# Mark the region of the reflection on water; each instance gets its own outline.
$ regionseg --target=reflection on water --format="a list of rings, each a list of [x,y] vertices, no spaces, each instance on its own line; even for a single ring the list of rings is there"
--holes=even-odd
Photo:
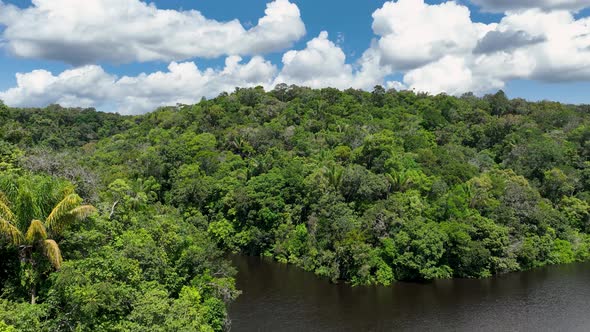
[[[239,272],[236,286],[244,292],[230,308],[232,331],[415,331],[590,331],[590,264],[577,264],[551,267],[482,280],[445,280],[427,284],[397,283],[390,287],[351,287],[345,284],[335,285],[297,268],[253,257],[235,256],[233,260]]]

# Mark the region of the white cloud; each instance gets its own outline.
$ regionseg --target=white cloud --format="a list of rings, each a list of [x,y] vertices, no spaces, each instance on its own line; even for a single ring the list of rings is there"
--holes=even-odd
[[[476,59],[457,56],[445,56],[440,60],[410,71],[404,75],[404,85],[411,89],[418,91],[428,92],[432,94],[445,93],[453,95],[458,95],[468,92],[473,92],[479,94],[497,90],[504,87],[506,81],[516,77],[511,69],[513,69],[514,65],[508,66],[502,72],[502,70],[489,74],[488,69],[496,70],[503,65],[508,65],[511,59],[487,59],[480,58]],[[502,65],[497,65],[503,61]],[[517,67],[521,63],[516,63]],[[484,61],[488,60],[488,64]]]
[[[302,50],[292,50],[285,53],[282,58],[283,68],[276,81],[278,83],[286,82],[315,88],[329,86],[340,88],[349,88],[352,80],[352,66],[346,63],[346,57],[343,51],[330,40],[326,31],[322,31],[318,36],[307,43],[307,47]]]
[[[428,5],[422,0],[401,0],[387,3],[374,12],[373,30],[380,36],[377,49],[382,62],[404,75],[403,84],[412,89],[434,93],[459,94],[470,91],[483,94],[505,86],[506,82],[513,79],[530,79],[548,81],[590,80],[590,18],[576,19],[571,12],[563,10],[551,11],[536,9],[507,12],[500,22],[485,25],[471,21],[469,8],[450,1],[437,5]]]
[[[485,11],[502,12],[513,10],[533,9],[552,10],[559,9],[574,10],[578,10],[586,7],[590,7],[590,0],[471,0],[471,2],[482,7]]]
[[[0,99],[12,106],[43,106],[53,103],[58,103],[64,106],[97,107],[102,109],[114,107],[113,111],[117,111],[124,114],[136,114],[148,112],[159,106],[181,103],[196,103],[203,97],[213,97],[224,91],[230,91],[237,87],[248,87],[260,85],[269,88],[277,68],[257,55],[243,65],[239,56],[231,56],[226,59],[224,68],[220,70],[209,69],[201,70],[192,62],[177,63],[173,61],[168,67],[168,71],[143,74],[133,77],[126,76],[119,78],[104,71],[100,66],[90,65],[65,71],[57,75],[44,70],[36,70],[29,73],[17,74],[17,86],[0,93]]]
[[[250,55],[261,54],[286,48],[303,36],[306,31],[297,6],[287,0],[276,0],[268,4],[265,13],[256,26],[246,30],[238,20],[223,22],[208,19],[196,10],[184,11],[158,9],[155,5],[133,0],[32,0],[33,6],[23,9],[0,2],[0,24],[5,26],[3,37],[6,41],[8,49],[15,55],[30,58],[41,58],[61,61],[75,65],[89,64],[104,61],[120,63],[125,62],[160,60],[164,61],[181,60],[196,57],[215,57],[234,54]]]
[[[527,78],[551,81],[590,80],[590,18],[584,18],[576,20],[572,14],[566,11],[556,11],[550,12],[534,9],[522,12],[510,13],[503,18],[499,24],[498,29],[505,31],[521,30],[529,34],[536,34],[544,37],[546,41],[525,48],[528,57],[534,59],[535,63],[534,69]]]
[[[412,89],[419,91],[427,91],[434,94],[445,92],[451,94],[458,94],[473,88],[474,78],[471,70],[466,66],[464,57],[446,56],[436,62],[430,63],[422,67],[413,70],[407,73],[404,77],[404,82]]]
[[[17,73],[17,87],[0,92],[0,96],[8,105],[27,107],[58,103],[64,106],[96,107],[102,110],[111,110],[126,114],[135,114],[148,112],[159,106],[181,103],[189,104],[198,102],[203,97],[213,97],[222,92],[232,91],[236,87],[247,87],[261,85],[269,89],[282,82],[317,88],[326,87],[371,89],[375,84],[382,84],[384,78],[391,71],[381,66],[378,50],[373,47],[368,49],[355,64],[346,64],[346,56],[338,46],[328,39],[328,32],[321,32],[319,36],[309,41],[303,50],[285,52],[283,59],[283,69],[279,72],[276,66],[259,56],[252,57],[249,62],[243,64],[241,56],[230,56],[226,58],[224,69],[215,70],[210,68],[201,71],[193,62],[176,63],[172,62],[168,67],[168,71],[143,74],[132,77],[126,76],[119,78],[114,75],[106,73],[100,66],[90,65],[68,70],[56,75],[44,70],[37,70],[27,73]]]
[[[380,38],[378,43],[383,63],[390,65],[399,70],[407,70],[417,68],[440,59],[447,55],[468,53],[476,46],[479,39],[494,28],[494,24],[488,25],[471,22],[469,9],[454,2],[447,2],[437,5],[428,5],[422,0],[400,0],[396,2],[386,2],[383,7],[373,12],[373,30]]]
[[[353,82],[352,87],[360,89],[371,90],[376,85],[382,85],[385,78],[394,71],[391,66],[382,64],[381,55],[380,51],[379,51],[375,42],[373,42],[370,48],[366,50],[358,61],[355,68],[357,68]],[[395,87],[399,89],[400,85]]]
[[[110,98],[110,88],[114,85],[115,77],[104,72],[100,66],[86,66],[79,68],[65,71],[57,76],[52,75],[49,71],[43,70],[35,70],[29,73],[16,73],[17,87],[16,87],[0,93],[0,99],[4,100],[7,104],[17,106],[44,106],[48,104],[55,103],[71,106],[77,106],[86,107],[93,106],[97,100]]]
[[[282,69],[275,81],[276,84],[281,83],[295,84],[314,88],[331,87],[343,89],[350,88],[370,89],[377,84],[382,84],[383,78],[392,70],[380,65],[380,53],[373,47],[364,52],[358,61],[353,64],[347,63],[346,56],[340,47],[329,40],[327,31],[322,31],[319,36],[308,42],[304,50],[292,50],[285,53],[282,59],[283,65]]]
[[[388,89],[403,90],[407,90],[408,88],[404,83],[397,81],[387,81],[385,84],[385,88]]]

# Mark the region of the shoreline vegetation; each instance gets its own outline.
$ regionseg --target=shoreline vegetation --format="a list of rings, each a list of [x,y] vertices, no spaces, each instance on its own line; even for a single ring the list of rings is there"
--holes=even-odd
[[[343,281],[355,286],[452,278],[479,278],[555,264],[590,260],[590,106],[508,99],[502,91],[481,97],[468,94],[458,97],[389,90],[377,85],[373,91],[304,88],[282,84],[267,93],[261,87],[240,89],[194,105],[166,106],[146,115],[126,116],[52,105],[41,109],[13,108],[0,104],[0,331],[194,331],[222,331],[230,328],[227,306],[241,293],[235,286],[235,270],[225,254],[229,252],[267,257],[305,269],[334,282]]]

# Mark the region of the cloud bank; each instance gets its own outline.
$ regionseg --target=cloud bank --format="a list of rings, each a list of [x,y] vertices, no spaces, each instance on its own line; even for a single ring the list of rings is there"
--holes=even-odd
[[[472,21],[468,7],[452,2],[430,5],[421,0],[400,0],[386,3],[373,14],[373,30],[379,38],[379,51],[382,62],[403,74],[403,83],[407,88],[434,93],[460,94],[468,91],[482,93],[502,88],[512,79],[529,79],[556,82],[590,80],[590,21],[588,17],[576,19],[572,11],[537,8],[509,12],[497,23],[484,24]],[[545,1],[542,5],[563,3],[568,1]]]
[[[165,10],[159,9],[154,5],[135,0],[33,0],[31,7],[24,9],[0,2],[0,25],[6,26],[3,36],[11,53],[20,57],[45,59],[62,61],[74,65],[82,65],[105,61],[119,63],[138,61],[177,61],[196,57],[213,58],[226,55],[257,55],[285,49],[305,35],[306,31],[297,6],[287,0],[276,0],[267,4],[265,14],[253,28],[246,30],[238,20],[221,22],[204,17],[200,12],[193,10],[187,11]]]
[[[17,86],[1,93],[0,97],[10,105],[21,106],[42,106],[56,102],[64,106],[97,107],[104,110],[117,111],[123,114],[138,114],[152,111],[155,107],[180,103],[190,104],[198,102],[202,97],[213,97],[224,91],[229,91],[237,87],[250,87],[260,85],[269,87],[276,72],[276,67],[261,57],[254,57],[245,64],[239,56],[231,56],[225,59],[225,67],[220,70],[207,69],[201,70],[192,62],[177,63],[172,61],[167,71],[140,75],[133,77],[126,76],[119,78],[104,71],[99,65],[89,65],[65,71],[56,76],[45,70],[36,70],[29,73],[17,73]]]

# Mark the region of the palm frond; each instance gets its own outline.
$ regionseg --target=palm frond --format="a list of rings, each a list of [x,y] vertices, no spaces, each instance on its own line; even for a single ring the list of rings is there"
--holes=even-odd
[[[68,194],[62,201],[57,204],[47,218],[45,224],[49,230],[60,230],[65,226],[65,222],[72,218],[65,218],[70,214],[72,210],[79,206],[82,200],[78,195],[74,194]]]
[[[63,188],[62,189],[63,195],[66,196],[73,194],[75,194],[74,186],[72,185],[70,185]]]
[[[16,245],[21,243],[22,238],[22,234],[18,228],[9,221],[0,216],[0,235],[2,235],[8,238],[12,243]]]
[[[12,211],[9,206],[10,206],[10,204],[6,196],[3,192],[0,192],[0,216],[5,218],[5,219],[10,221],[14,221],[14,215]]]
[[[30,225],[27,231],[25,236],[25,240],[30,244],[47,239],[47,232],[42,222],[38,220],[33,220]]]
[[[44,252],[45,255],[53,266],[54,268],[59,269],[61,266],[63,260],[62,257],[60,249],[58,245],[54,240],[48,239],[43,242],[43,246]]]
[[[19,190],[18,193],[13,210],[16,215],[16,222],[15,222],[20,229],[25,229],[28,227],[31,220],[40,218],[41,212],[39,205],[35,201],[35,195],[33,191],[29,188],[23,179],[23,184],[19,186]]]
[[[8,177],[2,177],[0,180],[0,190],[4,193],[8,200],[14,202],[18,194],[18,185],[16,180],[14,176],[10,176]]]
[[[85,205],[77,207],[71,210],[70,213],[76,220],[81,220],[86,218],[92,214],[97,211],[95,207],[91,205]]]

